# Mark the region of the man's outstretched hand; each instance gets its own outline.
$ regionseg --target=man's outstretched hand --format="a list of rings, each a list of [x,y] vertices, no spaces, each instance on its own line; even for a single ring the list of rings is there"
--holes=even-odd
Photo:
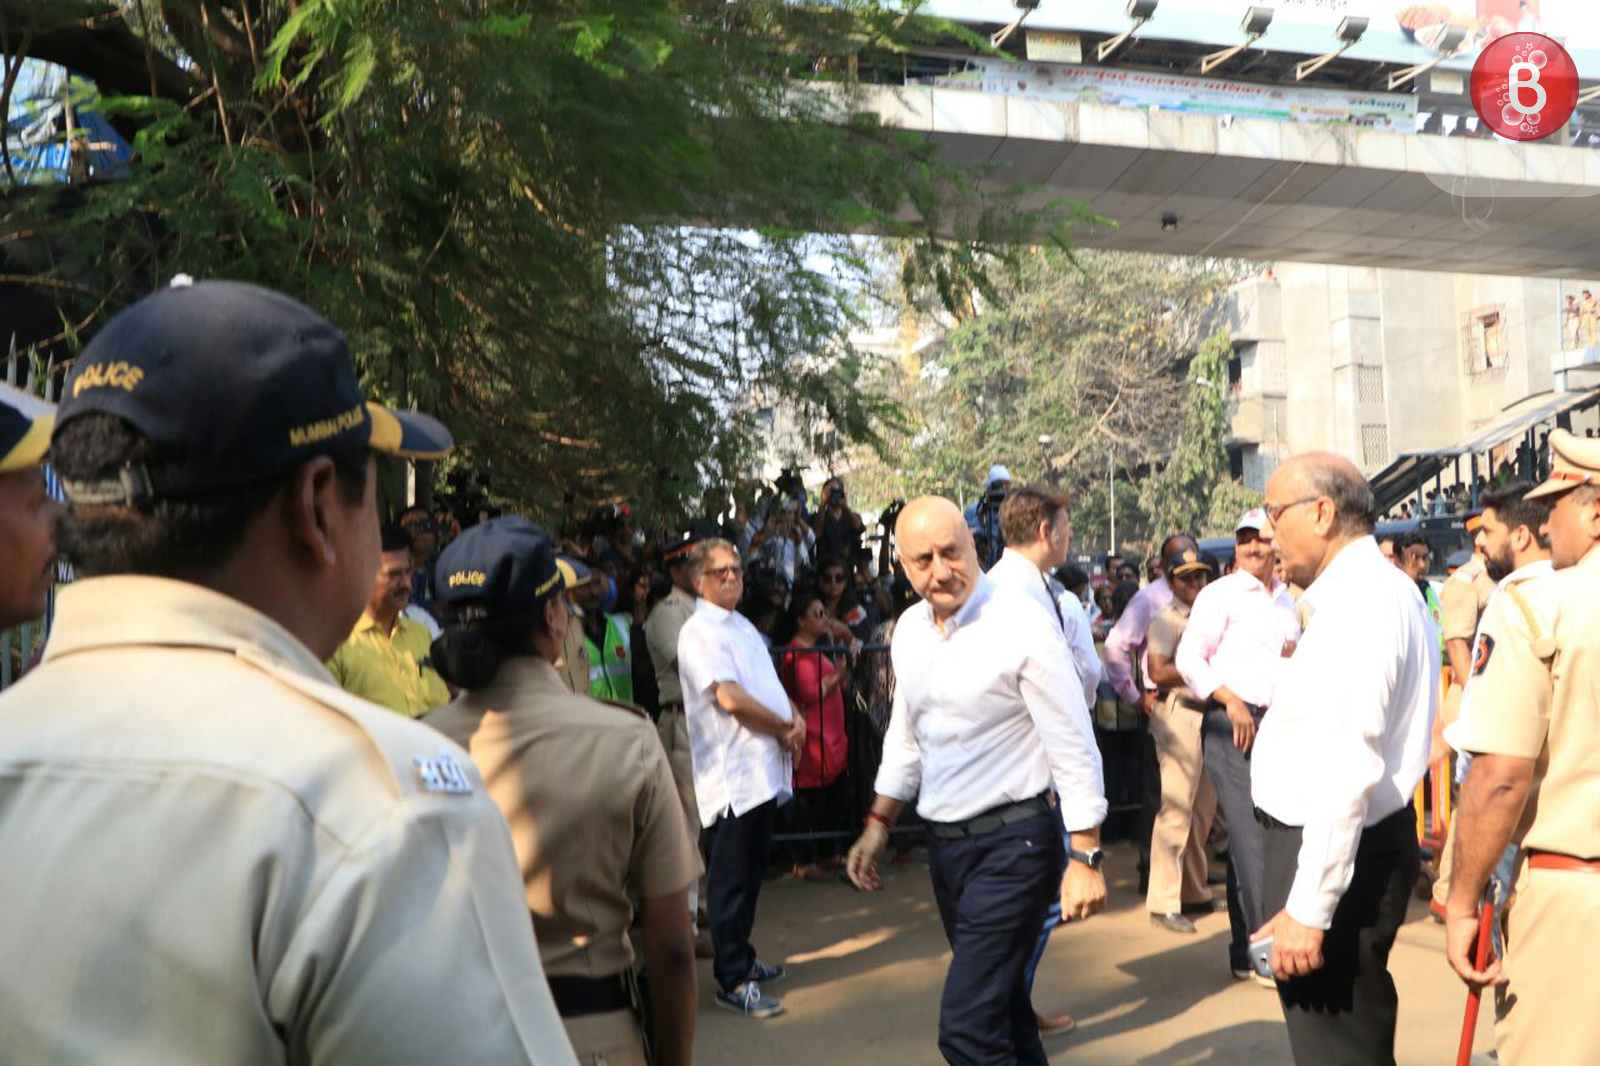
[[[865,891],[874,891],[882,887],[876,864],[886,849],[889,838],[888,829],[877,821],[868,821],[862,834],[848,852],[846,863],[846,871],[852,883],[859,889]]]

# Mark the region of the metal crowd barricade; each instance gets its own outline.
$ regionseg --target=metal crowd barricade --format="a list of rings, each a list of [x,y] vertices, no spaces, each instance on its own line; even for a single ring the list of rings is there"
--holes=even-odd
[[[772,648],[773,663],[791,698],[807,716],[807,749],[820,753],[818,772],[826,783],[804,795],[796,788],[797,801],[783,814],[773,841],[785,844],[840,842],[847,845],[857,837],[873,796],[873,785],[882,750],[882,739],[893,694],[893,679],[887,644],[863,644],[852,660],[849,647],[841,645],[784,646]],[[841,722],[829,722],[823,689],[828,674],[818,661],[809,691],[798,691],[800,666],[806,659],[820,660],[825,657],[849,664],[849,680],[837,689],[843,704]],[[830,741],[837,742],[839,729],[844,732],[844,754],[829,756]],[[839,790],[834,796],[821,795],[831,788]],[[796,759],[797,774],[802,760]],[[826,781],[834,771],[834,781]]]

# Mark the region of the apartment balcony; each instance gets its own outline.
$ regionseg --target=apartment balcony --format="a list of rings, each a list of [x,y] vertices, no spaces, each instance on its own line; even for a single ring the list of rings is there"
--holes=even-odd
[[[1282,335],[1281,291],[1275,278],[1269,271],[1236,283],[1230,288],[1227,303],[1227,329],[1235,345],[1280,340]]]

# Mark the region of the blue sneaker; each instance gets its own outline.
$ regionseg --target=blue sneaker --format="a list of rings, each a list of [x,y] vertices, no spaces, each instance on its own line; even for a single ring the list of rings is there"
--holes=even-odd
[[[780,1002],[762,993],[757,982],[750,980],[731,991],[718,990],[715,995],[716,1005],[752,1018],[768,1018],[782,1013],[785,1009]]]
[[[768,984],[778,983],[786,977],[786,969],[780,965],[773,966],[763,963],[758,959],[753,964],[748,976],[748,980]]]

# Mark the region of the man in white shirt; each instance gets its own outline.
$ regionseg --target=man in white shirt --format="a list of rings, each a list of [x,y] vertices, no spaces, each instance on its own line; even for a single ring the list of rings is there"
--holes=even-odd
[[[973,537],[956,505],[941,497],[924,497],[905,506],[895,528],[905,574],[923,600],[900,617],[890,649],[897,683],[873,805],[846,865],[850,878],[862,890],[880,888],[877,866],[896,818],[913,796],[927,825],[933,889],[953,957],[941,1001],[939,1048],[950,1063],[1046,1063],[1023,972],[1049,905],[1058,892],[1068,918],[1087,918],[1105,905],[1098,830],[1107,810],[1100,760],[1078,679],[1061,632],[1037,602],[1000,587],[980,571]],[[1062,878],[1062,824],[1071,832],[1066,873]]]
[[[742,567],[736,550],[725,539],[709,538],[696,544],[689,554],[689,575],[698,596],[695,613],[680,630],[677,657],[691,750],[699,818],[706,831],[706,907],[713,948],[716,1004],[751,1017],[768,1017],[782,1012],[781,1003],[762,993],[760,985],[783,979],[784,968],[760,963],[750,942],[756,906],[767,862],[776,808],[792,797],[792,759],[804,748],[805,718],[795,713],[758,630],[736,610],[743,590]]]
[[[1049,487],[1028,485],[1012,491],[1000,508],[1000,528],[1007,547],[987,575],[1000,587],[1021,593],[1039,603],[1067,640],[1078,679],[1083,688],[1086,707],[1092,707],[1101,669],[1082,605],[1049,574],[1064,562],[1073,533],[1067,516],[1065,495]],[[1060,901],[1053,901],[1024,975],[1031,994],[1036,969],[1053,930],[1061,923]],[[1052,1036],[1070,1032],[1077,1023],[1067,1014],[1046,1015],[1034,1009],[1041,1035]]]
[[[1252,803],[1250,753],[1258,726],[1272,697],[1273,682],[1285,655],[1292,652],[1300,634],[1294,601],[1286,585],[1274,579],[1277,555],[1267,514],[1258,507],[1241,516],[1235,532],[1237,570],[1207,586],[1196,598],[1174,662],[1195,700],[1202,701],[1201,724],[1204,763],[1229,827],[1228,901],[1232,933],[1229,949],[1231,971],[1239,978],[1249,977],[1248,937],[1266,921],[1261,904],[1262,836]]]
[[[1270,957],[1296,1063],[1392,1063],[1398,997],[1386,962],[1420,869],[1412,796],[1426,769],[1432,721],[1439,700],[1439,637],[1413,581],[1382,558],[1372,534],[1376,502],[1356,466],[1336,455],[1310,454],[1279,466],[1268,482],[1265,507],[1289,580],[1305,587],[1312,618],[1294,654],[1280,670],[1270,706],[1255,737],[1250,785],[1264,833],[1263,912],[1272,916],[1251,941],[1273,938]]]

